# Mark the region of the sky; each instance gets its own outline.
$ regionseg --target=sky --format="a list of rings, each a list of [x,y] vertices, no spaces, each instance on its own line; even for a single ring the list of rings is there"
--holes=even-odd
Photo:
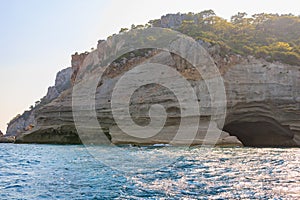
[[[251,15],[257,13],[276,13],[283,14],[292,13],[300,16],[300,0],[229,0],[225,1],[217,0],[153,0],[149,1],[139,0],[50,0],[0,0],[0,117],[0,130],[5,133],[7,124],[16,114],[21,114],[45,95],[49,86],[54,85],[56,73],[60,70],[70,66],[71,55],[77,52],[84,52],[96,47],[97,41],[118,32],[123,26],[128,28],[133,24],[144,24],[165,14],[174,13],[200,12],[209,9],[214,10],[217,15],[227,19],[239,12],[245,12]]]

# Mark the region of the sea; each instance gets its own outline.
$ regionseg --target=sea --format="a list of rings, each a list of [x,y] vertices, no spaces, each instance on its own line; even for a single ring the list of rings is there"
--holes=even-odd
[[[110,199],[300,199],[300,148],[220,148],[198,147],[188,148],[153,146],[144,147],[130,146],[97,146],[92,148],[82,145],[49,145],[27,144],[0,144],[0,199]],[[161,161],[165,157],[165,162]]]

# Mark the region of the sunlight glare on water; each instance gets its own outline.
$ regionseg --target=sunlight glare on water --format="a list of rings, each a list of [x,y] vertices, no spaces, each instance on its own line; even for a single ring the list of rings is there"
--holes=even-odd
[[[137,170],[130,173],[121,172],[110,168],[92,157],[84,147],[80,145],[61,146],[57,145],[30,145],[0,144],[0,199],[101,199],[105,198],[140,199],[178,198],[197,199],[258,199],[265,198],[278,199],[282,198],[293,199],[300,199],[300,149],[294,148],[289,149],[271,148],[224,148],[202,149],[194,148],[187,150],[172,148],[158,148],[154,150],[162,155],[174,154],[178,157],[177,161],[152,172],[146,172],[142,170]],[[127,152],[137,151],[147,156],[150,148],[122,147]],[[99,151],[104,153],[115,152],[115,147],[99,147]],[[126,158],[113,160],[121,166]],[[128,160],[133,159],[132,155]],[[153,162],[149,155],[149,160]]]

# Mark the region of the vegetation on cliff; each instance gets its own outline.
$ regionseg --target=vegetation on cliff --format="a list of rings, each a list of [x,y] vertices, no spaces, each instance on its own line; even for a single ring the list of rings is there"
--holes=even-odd
[[[131,29],[137,29],[150,26],[168,28],[178,31],[192,37],[197,40],[201,40],[215,44],[219,44],[226,53],[229,52],[236,53],[242,55],[252,55],[258,58],[263,58],[270,62],[277,61],[288,64],[295,65],[300,65],[300,16],[295,16],[291,14],[285,14],[281,15],[277,14],[267,14],[265,13],[255,14],[249,17],[243,12],[233,15],[229,21],[221,17],[217,16],[213,10],[206,10],[199,13],[177,14],[169,14],[159,19],[149,21],[149,24],[144,26],[138,25],[132,25]],[[129,31],[125,28],[121,28],[120,32]]]

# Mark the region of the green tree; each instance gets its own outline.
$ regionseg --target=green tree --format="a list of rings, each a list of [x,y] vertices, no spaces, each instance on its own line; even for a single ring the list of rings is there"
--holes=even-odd
[[[130,29],[126,28],[121,28],[119,32],[119,33],[123,33],[128,31]]]

